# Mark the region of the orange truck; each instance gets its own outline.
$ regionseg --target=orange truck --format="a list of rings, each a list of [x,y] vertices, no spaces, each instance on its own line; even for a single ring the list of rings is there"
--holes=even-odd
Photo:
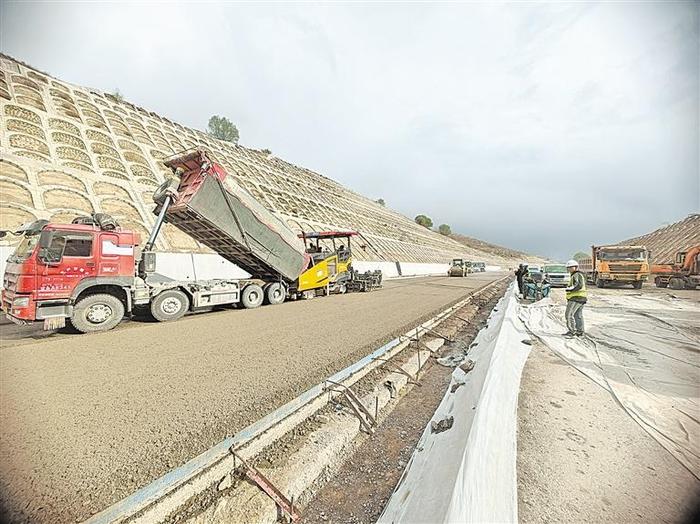
[[[612,245],[610,246],[592,246],[592,256],[579,260],[579,270],[585,274],[588,282],[592,283],[601,288],[616,285],[631,284],[635,289],[639,289],[650,276],[649,253],[645,246],[626,246]]]
[[[652,265],[652,272],[655,276],[654,281],[656,286],[662,288],[670,287],[672,289],[696,289],[700,284],[700,244],[686,251],[681,251],[677,253],[675,263],[671,265],[666,264],[662,265]]]

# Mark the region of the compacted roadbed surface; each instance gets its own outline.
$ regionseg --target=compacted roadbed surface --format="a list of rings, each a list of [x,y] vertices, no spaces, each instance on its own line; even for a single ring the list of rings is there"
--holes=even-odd
[[[5,343],[0,350],[0,432],[0,494],[4,520],[42,522],[83,520],[231,435],[392,338],[504,274],[484,273],[462,278],[432,277],[387,281],[383,289],[374,292],[332,296],[250,310],[229,310],[189,316],[171,324],[127,322],[111,332],[89,335],[54,335],[38,340],[27,338]]]

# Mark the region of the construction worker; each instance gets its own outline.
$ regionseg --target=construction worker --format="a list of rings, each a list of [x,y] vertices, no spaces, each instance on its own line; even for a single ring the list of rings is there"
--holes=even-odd
[[[518,268],[515,272],[518,288],[521,295],[523,294],[523,278],[526,272],[525,266],[521,263]]]
[[[565,315],[568,330],[563,336],[567,338],[580,337],[584,335],[583,307],[587,301],[586,282],[586,276],[578,270],[578,262],[572,259],[567,262],[566,267],[570,275],[570,286],[565,289],[566,294],[567,304]]]

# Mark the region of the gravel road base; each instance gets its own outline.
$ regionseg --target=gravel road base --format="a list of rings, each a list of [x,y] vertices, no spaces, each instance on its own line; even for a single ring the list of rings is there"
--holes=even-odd
[[[171,324],[126,322],[112,332],[90,335],[53,335],[41,340],[23,339],[0,349],[0,448],[0,499],[3,521],[26,522],[70,522],[87,518],[239,430],[397,335],[504,274],[486,273],[462,278],[433,277],[390,281],[379,291],[326,297],[250,310],[229,310],[189,316]]]

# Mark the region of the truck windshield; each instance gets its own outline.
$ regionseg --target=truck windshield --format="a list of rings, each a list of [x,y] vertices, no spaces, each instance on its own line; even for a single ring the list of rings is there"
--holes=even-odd
[[[566,267],[563,265],[546,265],[548,266],[544,266],[544,271],[547,273],[567,273]]]
[[[628,250],[611,250],[607,251],[601,250],[598,254],[598,258],[601,260],[619,261],[622,260],[633,260],[637,261],[646,259],[646,252],[643,250],[633,249]]]
[[[22,262],[30,257],[38,243],[40,235],[38,233],[33,235],[25,235],[13,253],[8,257],[7,262],[14,263]]]

